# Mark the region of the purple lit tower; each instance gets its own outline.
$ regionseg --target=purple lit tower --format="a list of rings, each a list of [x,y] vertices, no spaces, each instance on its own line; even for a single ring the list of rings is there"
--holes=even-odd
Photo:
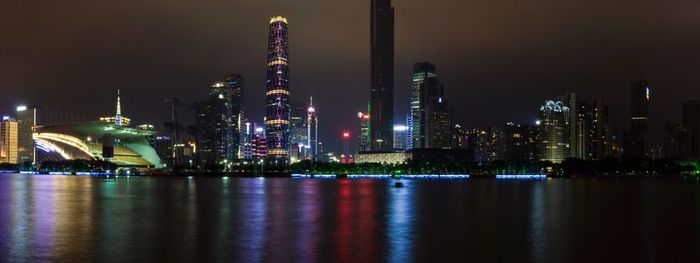
[[[289,129],[290,111],[289,94],[288,39],[288,29],[287,18],[280,16],[270,18],[269,31],[268,56],[266,90],[266,113],[265,123],[267,139],[267,150],[266,165],[276,167],[283,167],[287,165],[289,160]]]

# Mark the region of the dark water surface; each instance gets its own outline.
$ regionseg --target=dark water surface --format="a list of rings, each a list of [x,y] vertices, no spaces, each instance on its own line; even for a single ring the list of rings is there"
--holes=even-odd
[[[177,178],[121,177],[113,181],[93,177],[6,175],[0,175],[0,261],[41,262],[49,261],[66,262],[108,261],[113,262],[219,262],[499,262],[698,262],[700,251],[700,183],[694,179],[561,179],[534,181],[475,179],[456,181],[405,181],[405,188],[394,188],[392,181],[364,180]]]

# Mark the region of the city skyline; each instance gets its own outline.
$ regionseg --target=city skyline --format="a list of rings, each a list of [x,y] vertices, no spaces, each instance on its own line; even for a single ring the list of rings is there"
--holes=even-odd
[[[112,98],[105,96],[87,96],[86,88],[112,93],[121,87],[125,113],[139,123],[161,123],[169,119],[169,107],[162,105],[163,99],[173,95],[183,98],[203,98],[198,89],[226,72],[241,72],[249,81],[245,96],[250,106],[247,112],[256,122],[262,118],[260,65],[264,62],[264,52],[255,44],[266,40],[260,29],[271,14],[280,13],[299,23],[291,42],[296,65],[291,89],[298,91],[292,98],[316,97],[320,116],[338,116],[325,121],[318,138],[334,148],[340,147],[339,131],[354,128],[356,112],[364,110],[368,97],[364,92],[351,92],[355,86],[369,87],[369,76],[367,71],[369,30],[368,3],[344,3],[337,5],[310,1],[299,6],[265,2],[251,8],[253,14],[239,19],[240,23],[207,21],[191,17],[198,24],[192,28],[210,26],[227,30],[234,37],[221,40],[203,33],[213,47],[175,55],[178,59],[170,64],[190,69],[167,67],[172,73],[163,72],[163,65],[147,63],[157,69],[151,74],[137,73],[125,65],[148,57],[161,62],[153,48],[161,39],[136,40],[134,48],[113,47],[111,43],[121,43],[134,38],[132,34],[117,38],[96,33],[94,39],[79,45],[76,41],[91,29],[78,27],[74,31],[51,27],[43,23],[41,17],[26,29],[38,28],[50,35],[58,36],[58,45],[40,48],[54,52],[44,64],[29,47],[17,47],[14,39],[5,44],[18,54],[3,54],[12,65],[2,64],[8,71],[0,77],[8,91],[0,100],[7,114],[18,104],[40,105],[70,112],[79,111],[74,106],[52,100],[58,92],[74,97],[101,115],[113,112]],[[633,30],[620,21],[606,21],[621,28],[607,30],[579,21],[566,20],[568,24],[585,28],[584,32],[576,36],[598,44],[591,48],[569,47],[572,51],[555,49],[551,51],[536,50],[531,52],[513,53],[512,46],[533,47],[530,41],[510,45],[493,32],[482,15],[467,19],[485,27],[477,30],[472,26],[464,31],[470,35],[483,35],[487,37],[478,40],[450,35],[449,26],[458,26],[460,21],[446,16],[431,15],[431,20],[417,16],[417,3],[410,1],[394,2],[396,13],[396,39],[394,124],[399,124],[404,118],[410,90],[410,68],[414,63],[427,60],[439,65],[447,96],[453,100],[469,100],[456,108],[455,121],[467,127],[491,127],[511,121],[527,124],[538,118],[536,108],[543,98],[549,98],[567,91],[574,91],[587,100],[601,98],[610,106],[612,122],[620,133],[626,126],[629,82],[638,79],[640,74],[655,88],[654,104],[669,107],[669,111],[651,111],[652,126],[658,138],[665,116],[680,123],[680,105],[685,97],[698,98],[698,90],[688,89],[695,53],[681,60],[672,55],[680,51],[660,49],[651,44],[633,45],[622,55],[600,60],[584,59],[573,50],[605,53],[622,48],[623,44],[600,45],[601,39],[595,28],[606,36],[617,32],[631,43],[644,36],[658,34],[681,48],[696,41],[686,31],[687,21],[662,21],[652,26],[642,24],[643,30]],[[311,33],[316,32],[312,26],[326,16],[337,11],[339,5],[346,8],[338,18],[348,22],[341,31],[353,36],[351,40],[332,30],[325,30],[326,37],[321,39]],[[536,5],[537,12],[504,18],[503,23],[525,22],[528,29],[542,22],[533,16],[539,12],[556,10],[561,7]],[[437,2],[426,11],[435,12],[462,8],[464,3]],[[316,8],[331,7],[329,14],[301,14],[301,8],[310,6]],[[650,3],[642,2],[633,7],[643,10],[651,17],[661,15],[661,11],[651,9]],[[86,16],[79,21],[96,21],[94,28],[113,26],[100,17]],[[558,30],[548,27],[552,32],[539,32],[534,41],[540,43],[555,36]],[[8,19],[13,19],[30,5],[10,5]],[[204,58],[211,64],[199,71],[185,66],[191,61],[198,62]],[[612,6],[604,10],[582,6],[594,14],[622,11],[622,6]],[[103,55],[114,50],[132,54],[133,61]],[[491,4],[474,9],[493,13],[499,7],[506,12],[513,12],[506,7]],[[57,78],[54,67],[66,63],[65,76],[70,82]],[[324,91],[323,79],[340,78],[335,87]],[[416,46],[410,43],[426,34],[436,40]],[[106,78],[102,70],[121,70],[120,78]],[[186,38],[172,50],[197,46]],[[539,71],[550,71],[558,65],[563,65],[564,70],[554,72],[550,78]],[[570,54],[570,60],[552,59],[547,54]],[[509,29],[508,36],[516,37],[530,30]],[[79,76],[76,70],[92,64],[105,66],[92,68]],[[331,65],[315,62],[331,53],[338,55],[327,61]],[[65,57],[61,55],[78,52],[75,47],[86,45],[79,56]],[[148,33],[168,23],[149,23]],[[27,74],[27,68],[49,73],[41,76]],[[192,114],[182,113],[184,123],[193,124]],[[448,47],[458,48],[456,55],[440,51]],[[511,58],[513,67],[497,61],[505,57]],[[679,7],[673,7],[679,18],[685,18]],[[359,70],[341,66],[342,62],[348,62]],[[202,11],[214,12],[211,6],[202,5]],[[512,106],[507,110],[497,106],[502,102]],[[335,106],[338,95],[342,95],[341,106]],[[632,16],[629,23],[641,21],[639,17]],[[418,21],[426,22],[433,27],[419,26]],[[674,28],[673,32],[661,34],[665,28]],[[27,39],[27,34],[17,34],[19,40]],[[5,27],[1,28],[13,33],[18,29]],[[105,11],[96,4],[87,7]],[[513,96],[498,96],[506,90]],[[176,6],[170,12],[176,12],[184,7]],[[326,48],[312,51],[322,43]],[[37,12],[42,13],[46,7],[38,7]],[[531,59],[543,56],[547,61]],[[496,49],[482,49],[488,44]],[[88,58],[98,58],[106,64]],[[454,61],[468,61],[462,65]]]

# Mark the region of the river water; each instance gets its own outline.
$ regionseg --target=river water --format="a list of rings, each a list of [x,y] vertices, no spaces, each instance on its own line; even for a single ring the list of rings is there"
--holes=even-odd
[[[700,253],[700,182],[694,179],[574,179],[518,180],[474,179],[462,180],[404,180],[405,188],[394,188],[393,181],[365,179],[349,180],[236,178],[168,178],[122,177],[108,180],[97,177],[2,174],[0,178],[0,261],[17,262],[84,262],[97,261],[120,262],[495,262],[698,262]]]

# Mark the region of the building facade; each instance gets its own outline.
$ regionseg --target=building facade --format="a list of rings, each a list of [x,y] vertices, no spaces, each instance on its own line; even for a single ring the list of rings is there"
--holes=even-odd
[[[319,156],[318,137],[318,119],[316,109],[313,105],[313,102],[311,98],[310,104],[307,110],[307,136],[308,142],[307,140],[308,150],[307,155],[308,159],[313,160],[313,161],[317,160]]]
[[[394,125],[393,131],[394,131],[393,137],[394,137],[393,145],[393,149],[396,151],[402,151],[406,150],[407,134],[407,129],[408,129],[406,125]]]
[[[610,121],[608,106],[604,104],[602,100],[597,99],[593,101],[593,103],[591,110],[592,121],[591,128],[590,152],[587,154],[591,160],[600,160],[612,157],[613,155],[613,150],[614,138]]]
[[[394,9],[391,4],[391,0],[371,0],[370,40],[371,78],[371,106],[370,117],[370,139],[372,151],[391,151],[393,139],[393,119],[394,91],[393,93],[394,79]]]
[[[663,147],[664,153],[664,158],[675,159],[680,158],[681,151],[681,147],[680,143],[685,139],[681,138],[685,135],[685,130],[681,124],[673,122],[666,118],[664,125],[664,143]]]
[[[36,107],[18,106],[16,114],[16,120],[18,124],[18,164],[31,163],[35,163],[35,156],[36,152],[33,137],[33,127],[37,125],[37,117],[38,111]]]
[[[270,19],[269,27],[268,50],[267,60],[266,103],[265,125],[267,145],[266,160],[267,165],[273,167],[285,167],[289,162],[290,139],[289,132],[290,117],[289,64],[288,22],[286,18],[281,16],[275,16]]]
[[[293,148],[301,146],[305,146],[308,140],[307,137],[308,132],[307,123],[307,106],[303,103],[293,103],[291,107],[290,126],[290,143]]]
[[[13,120],[6,116],[0,123],[0,163],[18,164],[18,140],[19,126],[17,121]]]
[[[623,149],[625,158],[640,158],[645,156],[648,146],[648,130],[647,128],[649,124],[649,107],[651,100],[651,89],[648,80],[641,80],[639,81],[633,81],[630,90],[630,129],[625,135]]]
[[[444,97],[444,89],[437,76],[435,65],[427,62],[415,64],[413,69],[411,101],[410,107],[411,117],[411,148],[449,148],[451,140],[451,127],[449,118],[447,101]]]
[[[684,103],[682,109],[682,125],[684,130],[681,143],[681,158],[684,160],[691,160],[695,161],[700,160],[700,101],[689,101]]]
[[[362,112],[358,112],[358,122],[359,126],[358,139],[358,152],[365,152],[370,151],[370,136],[369,131],[370,119],[370,115]]]
[[[553,162],[554,163],[560,163],[566,159],[569,156],[570,150],[568,134],[569,128],[568,117],[570,113],[568,108],[562,101],[550,101],[552,100],[544,102],[546,103],[540,108],[540,130],[542,134],[540,145],[540,160]]]
[[[216,82],[209,87],[209,100],[196,104],[197,116],[197,140],[199,160],[202,164],[218,164],[231,161],[237,158],[239,153],[240,135],[238,121],[240,113],[233,110],[233,89],[225,82]]]
[[[224,76],[224,83],[228,91],[230,107],[231,111],[229,125],[231,132],[230,146],[233,152],[233,159],[240,159],[242,155],[241,144],[242,134],[245,124],[244,97],[243,98],[244,90],[244,79],[241,73],[234,73]]]
[[[522,161],[529,160],[527,161],[539,160],[538,149],[538,141],[539,135],[538,128],[530,125],[522,125],[510,122],[506,124],[507,125],[503,128],[504,138],[504,143],[503,160],[514,161]]]

